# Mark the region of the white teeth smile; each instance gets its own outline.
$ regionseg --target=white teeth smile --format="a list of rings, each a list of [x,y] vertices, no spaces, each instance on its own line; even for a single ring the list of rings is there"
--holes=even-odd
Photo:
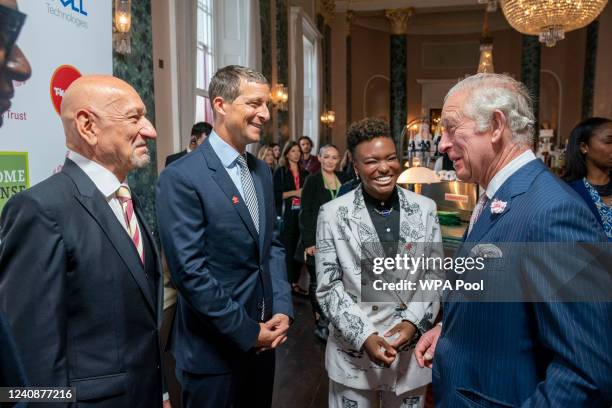
[[[376,180],[383,183],[390,181],[392,177],[390,176],[383,176],[381,177],[377,177]]]

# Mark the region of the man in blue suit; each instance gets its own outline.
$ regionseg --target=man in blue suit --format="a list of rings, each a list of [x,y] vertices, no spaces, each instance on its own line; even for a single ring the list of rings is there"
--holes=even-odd
[[[443,306],[443,321],[421,338],[414,352],[419,363],[433,368],[434,396],[438,407],[513,407],[517,406],[608,407],[612,402],[612,331],[610,302],[463,302],[454,294],[449,294]],[[530,98],[524,85],[505,75],[477,74],[461,81],[447,93],[442,113],[443,134],[439,151],[448,154],[461,180],[478,183],[485,191],[474,211],[464,242],[458,252],[464,254],[471,248],[501,246],[506,243],[546,243],[605,242],[606,237],[586,205],[536,158],[531,150],[534,121]],[[534,285],[521,288],[538,291],[537,286],[547,279],[557,277],[563,267],[558,258],[542,253],[543,262],[531,270]],[[502,278],[511,285],[520,279],[518,270],[506,269]],[[494,272],[495,261],[487,260],[488,273]],[[565,254],[570,261],[585,254]],[[494,286],[501,282],[490,281],[485,283]]]
[[[261,74],[245,67],[228,66],[218,70],[210,82],[209,93],[214,115],[213,132],[197,150],[174,163],[161,174],[157,188],[157,207],[161,239],[173,281],[179,293],[178,306],[171,347],[176,360],[177,376],[182,387],[183,400],[186,407],[271,407],[274,375],[274,349],[285,340],[292,313],[290,289],[286,276],[283,247],[273,235],[275,216],[271,173],[266,164],[245,151],[247,144],[259,142],[264,124],[269,118],[268,102],[270,90],[266,78]]]

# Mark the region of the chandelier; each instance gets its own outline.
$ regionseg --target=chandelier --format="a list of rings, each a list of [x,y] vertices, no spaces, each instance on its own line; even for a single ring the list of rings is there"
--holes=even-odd
[[[477,72],[480,73],[494,73],[493,56],[493,39],[489,36],[488,29],[488,20],[489,8],[487,7],[484,14],[484,18],[483,29],[480,44],[480,57]]]
[[[557,41],[564,39],[565,32],[567,32],[584,27],[594,20],[603,10],[608,0],[501,0],[501,4],[504,15],[512,27],[523,34],[539,36],[539,41],[550,47],[554,46]]]

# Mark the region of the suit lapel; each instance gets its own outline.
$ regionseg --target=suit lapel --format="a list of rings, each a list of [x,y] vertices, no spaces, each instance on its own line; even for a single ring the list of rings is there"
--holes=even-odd
[[[266,227],[266,207],[264,203],[264,191],[261,176],[257,170],[257,165],[255,157],[250,154],[247,154],[247,163],[252,175],[254,185],[256,192],[258,202],[259,220],[259,245],[260,255],[263,251],[263,246],[265,241]]]
[[[222,190],[234,208],[253,237],[255,241],[259,240],[258,234],[256,230],[248,209],[244,200],[218,157],[214,151],[207,138],[198,151],[203,154],[209,168],[213,171],[212,178]],[[260,202],[261,206],[263,206],[263,202]]]
[[[79,194],[74,194],[76,198],[98,224],[128,268],[134,280],[135,280],[154,316],[158,315],[157,314],[138,253],[131,239],[112,211],[105,198],[88,176],[71,160],[67,159],[66,160],[62,171],[72,179],[79,190]],[[141,228],[143,223],[140,221]]]
[[[374,258],[385,257],[385,254],[376,230],[371,219],[364,201],[363,193],[361,185],[355,188],[353,204],[348,218],[352,221],[352,226],[351,230],[356,238],[358,245],[361,249],[362,259],[370,259]]]
[[[160,262],[161,258],[156,241],[154,240],[153,235],[149,229],[147,224],[144,218],[144,214],[141,212],[137,197],[133,196],[135,212],[139,221],[139,225],[141,230],[147,237],[150,243],[150,246],[153,251],[155,266],[155,270],[158,280],[156,285],[157,297],[158,301],[156,307],[158,324],[160,325],[163,317],[163,270]]]
[[[496,223],[512,210],[512,200],[517,196],[527,191],[535,178],[539,173],[545,170],[544,164],[540,160],[535,159],[523,166],[507,179],[483,209],[479,217],[470,234],[467,235],[466,240],[473,242],[479,242]],[[491,206],[496,200],[506,205],[501,213],[495,213],[491,210]]]

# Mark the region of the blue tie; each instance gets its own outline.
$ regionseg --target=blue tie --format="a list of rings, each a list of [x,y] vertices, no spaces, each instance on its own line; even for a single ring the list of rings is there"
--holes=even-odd
[[[244,199],[254,224],[257,232],[259,233],[259,215],[257,197],[253,182],[252,176],[248,168],[245,154],[243,155],[238,155],[238,163],[240,167],[240,177],[244,195]]]

